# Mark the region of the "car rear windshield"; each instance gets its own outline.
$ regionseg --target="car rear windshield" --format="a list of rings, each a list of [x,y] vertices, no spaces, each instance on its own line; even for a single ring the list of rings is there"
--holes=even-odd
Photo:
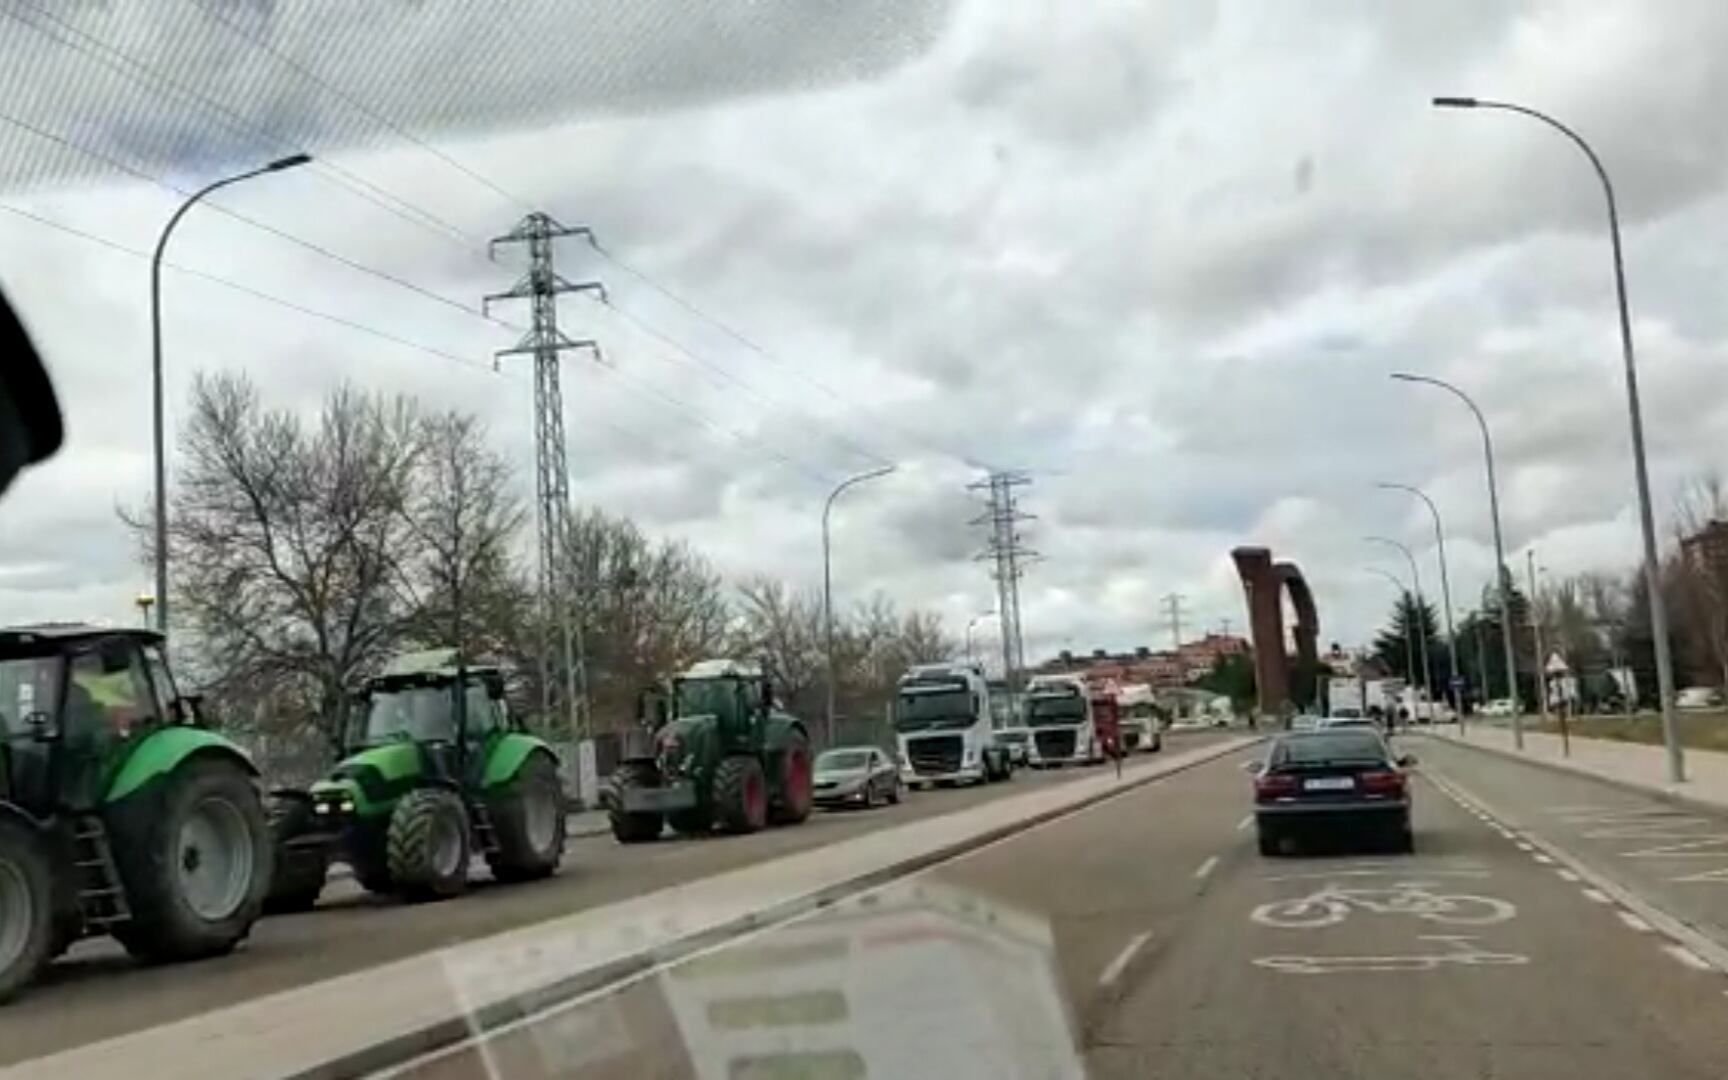
[[[1273,752],[1272,761],[1273,766],[1331,763],[1384,762],[1387,758],[1385,745],[1378,735],[1367,731],[1338,730],[1279,741]]]

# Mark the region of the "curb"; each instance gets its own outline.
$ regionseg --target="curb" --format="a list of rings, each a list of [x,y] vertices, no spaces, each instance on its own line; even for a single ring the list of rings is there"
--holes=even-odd
[[[1702,800],[1667,788],[1600,774],[1578,766],[1549,758],[1532,756],[1515,750],[1482,745],[1447,736],[1429,736],[1447,745],[1457,746],[1570,776],[1593,780],[1624,791],[1656,799],[1679,808],[1721,816],[1728,813],[1728,805]]]
[[[1245,742],[1209,748],[1182,764],[1131,780],[1071,803],[1002,825],[941,848],[924,852],[721,924],[571,975],[535,991],[409,1032],[305,1070],[284,1074],[282,1080],[349,1080],[406,1064],[411,1060],[480,1039],[506,1025],[527,1019],[583,995],[602,991],[635,976],[759,929],[825,908],[845,898],[949,860],[1036,827],[1079,812],[1259,744],[1266,736],[1257,736]]]

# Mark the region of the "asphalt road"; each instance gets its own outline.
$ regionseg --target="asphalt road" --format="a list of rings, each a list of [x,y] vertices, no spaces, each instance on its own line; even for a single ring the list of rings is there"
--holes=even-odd
[[[548,881],[504,887],[479,884],[464,898],[439,904],[408,906],[369,896],[350,880],[333,880],[314,912],[264,919],[235,955],[194,964],[150,968],[138,966],[111,940],[84,941],[48,970],[42,982],[0,1013],[0,1066],[135,1030],[451,944],[636,896],[730,869],[1007,796],[1035,785],[1060,784],[1091,773],[1077,769],[1045,772],[1020,771],[1009,784],[913,793],[898,807],[815,813],[805,825],[748,836],[692,840],[666,839],[651,845],[623,847],[608,835],[572,840],[561,873]],[[1221,733],[1195,732],[1167,736],[1166,745],[1180,750],[1219,740]]]
[[[1483,811],[1467,808],[1427,777],[1416,780],[1416,855],[1338,852],[1267,860],[1255,853],[1243,754],[1192,769],[783,926],[777,927],[398,1071],[417,1080],[667,1077],[830,1076],[1288,1078],[1515,1078],[1519,1080],[1619,1080],[1627,1075],[1702,1080],[1728,1073],[1728,981]],[[1436,779],[1481,763],[1436,750]]]

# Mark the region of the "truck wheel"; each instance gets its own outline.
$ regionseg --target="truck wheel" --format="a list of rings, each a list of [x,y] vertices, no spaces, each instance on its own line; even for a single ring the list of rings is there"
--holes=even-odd
[[[651,842],[660,837],[664,822],[661,814],[650,812],[624,812],[624,793],[630,789],[659,787],[658,772],[652,764],[641,762],[627,762],[619,765],[612,777],[613,793],[608,802],[609,823],[615,839],[620,843],[629,844]]]
[[[1154,735],[1150,745],[1150,752],[1157,753],[1161,751],[1162,747],[1161,733]]]
[[[465,890],[470,855],[468,814],[456,792],[441,788],[422,788],[410,792],[399,801],[389,819],[386,846],[386,857],[389,875],[404,898],[414,902],[441,900],[456,896]]]
[[[329,858],[328,850],[321,846],[290,847],[290,842],[312,830],[314,816],[310,800],[303,797],[288,796],[274,798],[265,811],[275,855],[272,883],[263,910],[270,914],[302,912],[313,908],[326,882]]]
[[[174,770],[156,791],[109,805],[104,814],[119,874],[133,918],[115,927],[114,935],[132,955],[149,962],[189,960],[227,953],[243,940],[260,914],[272,881],[273,852],[270,829],[256,788],[239,763],[222,758],[193,759]]]
[[[901,782],[896,778],[891,784],[888,790],[887,796],[887,800],[890,805],[897,805],[902,801]]]
[[[766,783],[760,762],[754,756],[734,755],[722,761],[715,773],[713,796],[716,815],[723,830],[730,833],[752,833],[764,827],[767,813]]]
[[[564,851],[566,830],[562,788],[554,765],[544,754],[536,752],[528,758],[507,790],[489,800],[487,808],[497,837],[497,851],[485,856],[494,878],[502,882],[516,882],[549,877],[557,870]]]
[[[793,730],[786,748],[779,756],[780,771],[779,796],[769,814],[767,823],[775,825],[794,825],[804,822],[810,815],[813,791],[813,768],[807,738]]]
[[[0,1003],[11,999],[32,982],[49,959],[54,936],[53,895],[49,857],[40,837],[26,824],[9,816],[0,818]]]

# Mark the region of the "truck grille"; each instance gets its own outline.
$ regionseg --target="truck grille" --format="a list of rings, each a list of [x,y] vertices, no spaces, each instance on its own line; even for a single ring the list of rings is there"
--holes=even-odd
[[[1124,748],[1129,751],[1133,751],[1140,748],[1140,734],[1138,730],[1128,729],[1123,732],[1122,739]]]
[[[907,754],[913,771],[920,774],[946,774],[960,771],[963,755],[963,739],[958,736],[945,736],[907,740]]]
[[[1035,744],[1040,757],[1051,760],[1059,760],[1071,758],[1075,751],[1077,735],[1073,729],[1057,729],[1055,730],[1039,730],[1034,733]]]

